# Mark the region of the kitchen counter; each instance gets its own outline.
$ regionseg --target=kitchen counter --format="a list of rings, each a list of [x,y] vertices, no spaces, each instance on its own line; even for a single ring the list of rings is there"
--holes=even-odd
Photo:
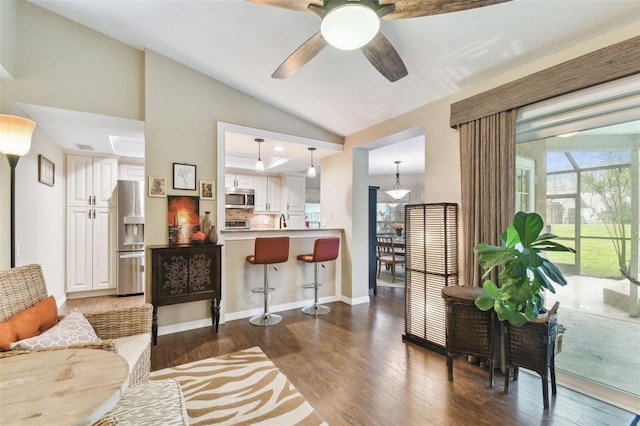
[[[231,228],[219,231],[222,233],[236,233],[259,232],[295,232],[330,231],[342,231],[342,228],[298,228],[300,229],[286,228],[279,229],[271,228],[254,228],[250,229],[240,228]]]
[[[271,295],[270,312],[276,312],[310,306],[313,302],[313,289],[304,289],[303,285],[313,282],[314,266],[297,260],[297,255],[313,253],[315,239],[326,237],[341,237],[340,255],[335,261],[325,262],[321,274],[320,303],[327,303],[339,300],[342,270],[342,253],[344,241],[342,228],[285,229],[227,229],[220,232],[223,245],[223,285],[225,320],[232,320],[246,318],[261,313],[263,308],[263,294],[252,293],[251,289],[263,286],[263,266],[250,265],[246,260],[246,256],[254,254],[255,239],[259,237],[269,237],[286,236],[290,238],[289,258],[287,262],[274,265],[277,269],[270,269],[270,285],[276,289]]]

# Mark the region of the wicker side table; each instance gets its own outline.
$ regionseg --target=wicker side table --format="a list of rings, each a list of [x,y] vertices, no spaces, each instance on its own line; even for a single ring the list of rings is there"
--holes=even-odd
[[[481,287],[447,286],[442,289],[442,296],[445,300],[446,343],[448,376],[449,380],[453,382],[453,357],[458,354],[471,355],[487,360],[489,368],[490,388],[494,383],[494,353],[495,343],[494,332],[495,328],[493,311],[481,311],[475,306],[474,301],[478,296],[487,295]]]
[[[544,408],[549,409],[548,383],[551,378],[552,395],[556,395],[557,391],[555,373],[555,343],[557,336],[557,312],[560,302],[556,302],[546,315],[540,317],[534,321],[528,321],[522,328],[514,327],[505,322],[504,331],[505,353],[506,357],[505,366],[506,370],[504,392],[508,394],[510,373],[513,368],[513,379],[517,380],[519,367],[530,369],[539,374],[541,378]]]

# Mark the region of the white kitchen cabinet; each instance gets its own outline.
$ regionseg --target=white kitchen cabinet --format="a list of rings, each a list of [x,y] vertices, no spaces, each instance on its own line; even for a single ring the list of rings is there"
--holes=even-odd
[[[145,181],[145,170],[144,165],[136,164],[124,164],[120,163],[119,166],[118,180],[141,181]]]
[[[116,203],[115,190],[117,185],[118,173],[118,163],[116,158],[108,158],[68,155],[67,160],[66,186],[67,200],[67,206],[74,206],[109,207],[115,207]]]
[[[254,176],[250,175],[229,174],[225,174],[225,188],[229,188],[233,187],[247,189],[247,188],[251,189],[255,189]]]
[[[300,212],[304,213],[305,209],[305,196],[306,182],[305,177],[297,176],[287,176],[284,180],[284,195],[282,211],[287,213]]]
[[[254,213],[261,214],[280,214],[280,177],[261,175],[259,176],[253,176],[253,180],[255,192],[255,202]]]
[[[305,228],[305,212],[290,212],[286,213],[286,217],[287,227],[290,229],[301,229]]]
[[[116,208],[104,208],[88,206],[67,206],[67,281],[67,292],[116,289],[116,241],[117,217]]]
[[[231,174],[225,174],[225,188],[230,188],[235,186],[235,175]]]
[[[300,229],[305,227],[305,196],[306,182],[305,177],[299,176],[286,176],[283,180],[282,192],[283,196],[282,211],[285,215],[288,228],[293,229]]]

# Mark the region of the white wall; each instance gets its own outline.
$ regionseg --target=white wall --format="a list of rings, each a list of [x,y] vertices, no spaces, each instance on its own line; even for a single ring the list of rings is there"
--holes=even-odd
[[[39,263],[42,267],[49,293],[54,295],[59,304],[65,300],[65,213],[64,201],[65,197],[64,156],[62,150],[43,132],[36,127],[29,153],[21,157],[16,168],[16,244],[20,244],[20,250],[16,254],[16,266]],[[55,175],[53,188],[38,181],[38,155],[43,155],[55,164]]]
[[[17,0],[4,0],[0,2],[0,26],[2,29],[0,32],[0,78],[10,78],[15,73],[16,63],[16,28]]]

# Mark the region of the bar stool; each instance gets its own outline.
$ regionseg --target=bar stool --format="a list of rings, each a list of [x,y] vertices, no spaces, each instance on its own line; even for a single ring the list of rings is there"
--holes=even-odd
[[[273,264],[287,262],[289,255],[289,237],[274,237],[260,238],[255,238],[255,244],[254,255],[247,256],[246,259],[250,264],[260,264],[264,265],[264,287],[253,289],[253,293],[264,293],[264,312],[250,319],[251,324],[259,326],[267,326],[276,324],[283,320],[281,316],[274,314],[270,314],[268,305],[269,297],[269,293],[275,291],[275,288],[269,288],[268,276],[269,266]]]
[[[314,263],[314,283],[302,286],[305,288],[314,288],[314,304],[309,307],[303,308],[302,312],[309,315],[327,315],[330,311],[330,307],[318,305],[318,290],[321,285],[318,281],[318,266],[320,262],[335,260],[338,255],[340,238],[334,237],[329,238],[320,238],[315,240],[314,245],[314,250],[312,254],[304,254],[296,256],[298,260],[309,263]]]

